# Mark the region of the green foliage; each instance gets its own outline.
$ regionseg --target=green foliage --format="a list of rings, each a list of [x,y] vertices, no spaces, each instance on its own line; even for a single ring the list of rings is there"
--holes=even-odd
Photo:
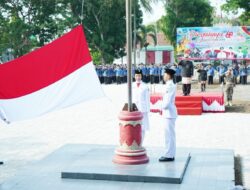
[[[207,0],[169,0],[169,1],[166,5],[166,12],[167,14],[160,19],[157,24],[166,36],[175,47],[176,45],[176,31],[177,27],[185,27],[206,26],[211,26],[212,22],[212,19],[213,9]]]
[[[114,58],[121,56],[120,50],[124,48],[126,41],[125,12],[125,0],[100,0],[96,1],[90,0],[44,0],[0,0],[0,54],[8,48],[12,48],[16,57],[24,54],[36,47],[40,47],[49,42],[55,39],[81,23],[82,2],[84,2],[83,7],[83,18],[82,22],[84,27],[88,43],[95,57],[94,60],[98,63],[111,63]],[[142,13],[138,0],[135,5],[136,15],[136,28],[138,29],[142,22]]]
[[[101,55],[99,51],[95,51],[91,50],[90,52],[93,60],[93,63],[96,65],[100,65],[101,63]]]
[[[222,6],[222,10],[226,11],[227,12],[232,12],[234,14],[238,14],[239,10],[242,9],[244,10],[240,17],[239,17],[241,26],[242,25],[250,25],[250,2],[247,0],[227,0],[225,4],[223,5]]]

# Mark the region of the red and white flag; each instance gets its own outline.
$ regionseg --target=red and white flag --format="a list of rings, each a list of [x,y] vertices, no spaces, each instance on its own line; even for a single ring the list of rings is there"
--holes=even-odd
[[[28,54],[7,63],[0,65],[0,118],[6,122],[10,122],[27,119],[42,115],[49,112],[63,108],[88,100],[105,96],[97,76],[88,48],[82,26],[78,26],[71,31],[47,45]]]

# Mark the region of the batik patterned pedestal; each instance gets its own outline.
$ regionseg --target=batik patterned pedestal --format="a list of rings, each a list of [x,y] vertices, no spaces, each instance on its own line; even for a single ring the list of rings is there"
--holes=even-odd
[[[142,113],[138,111],[128,112],[130,111],[121,111],[119,115],[119,119],[120,121],[119,125],[120,129],[120,144],[118,148],[116,149],[115,154],[113,161],[114,162],[120,164],[143,164],[148,162],[149,158],[147,157],[146,150],[141,145],[141,121],[143,117]]]

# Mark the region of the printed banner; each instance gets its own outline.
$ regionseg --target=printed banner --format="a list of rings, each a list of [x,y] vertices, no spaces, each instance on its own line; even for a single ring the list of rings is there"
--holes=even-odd
[[[246,60],[250,58],[250,26],[236,26],[234,27],[193,27],[177,28],[177,54],[179,59],[183,59],[184,55],[189,55],[189,58],[198,59],[227,59],[231,60],[236,59],[246,59]]]

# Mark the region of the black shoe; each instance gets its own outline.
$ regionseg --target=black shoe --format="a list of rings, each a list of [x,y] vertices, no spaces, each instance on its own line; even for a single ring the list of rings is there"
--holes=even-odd
[[[160,157],[162,158],[159,158],[159,162],[170,162],[175,160],[174,156],[173,158],[164,157]]]

